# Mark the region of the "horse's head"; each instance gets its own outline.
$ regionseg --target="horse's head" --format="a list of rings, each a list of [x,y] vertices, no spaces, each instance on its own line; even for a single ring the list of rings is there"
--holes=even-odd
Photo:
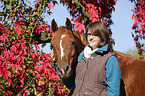
[[[60,78],[67,78],[73,73],[74,73],[77,63],[77,59],[79,54],[83,49],[84,48],[84,44],[87,44],[86,43],[86,40],[85,42],[85,43],[82,43],[82,40],[85,40],[85,38],[84,35],[79,35],[81,34],[72,31],[72,25],[69,19],[66,20],[66,27],[62,26],[58,28],[56,23],[54,19],[53,19],[51,23],[51,27],[53,31],[54,33],[55,31],[53,38],[52,36],[51,45],[52,50],[53,48],[52,59],[54,59],[55,60],[57,65],[59,66],[57,66],[57,70],[58,74],[62,77]]]

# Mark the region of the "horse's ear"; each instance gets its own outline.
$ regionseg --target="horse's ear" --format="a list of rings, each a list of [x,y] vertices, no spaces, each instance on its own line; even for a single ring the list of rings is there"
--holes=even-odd
[[[66,27],[67,28],[69,29],[72,30],[72,26],[71,22],[67,17],[66,20],[66,25],[65,23]]]
[[[58,28],[57,23],[56,24],[55,19],[53,19],[51,23],[51,28],[54,33]]]

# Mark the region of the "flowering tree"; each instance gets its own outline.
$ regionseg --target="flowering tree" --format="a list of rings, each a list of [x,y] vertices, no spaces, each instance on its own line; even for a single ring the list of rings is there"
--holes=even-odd
[[[75,23],[75,29],[80,32],[84,32],[84,30],[85,26],[91,22],[97,21],[101,21],[100,20],[108,25],[108,27],[113,23],[111,19],[111,14],[113,10],[115,10],[114,6],[116,1],[114,0],[71,0],[73,1],[69,0],[61,0],[62,5],[63,4],[66,4],[70,13],[71,14],[73,18],[72,19]]]
[[[63,5],[66,4],[69,11],[73,18],[72,19],[75,23],[75,30],[79,31],[80,32],[84,32],[84,30],[85,26],[91,22],[97,21],[101,21],[100,20],[106,24],[110,30],[110,37],[112,33],[110,28],[109,26],[113,23],[111,19],[112,11],[116,10],[115,9],[114,7],[117,0],[60,0]],[[132,37],[133,37],[137,47],[140,55],[142,55],[143,58],[143,52],[145,52],[145,43],[141,41],[145,40],[145,1],[143,0],[129,0],[134,3],[135,3],[135,8],[132,10],[133,12],[132,20],[133,19],[135,20],[132,28],[134,31],[134,33],[132,33]]]
[[[45,15],[48,16],[52,14],[51,10],[58,2],[54,0],[34,0],[33,7],[30,1],[26,0],[0,0],[2,4],[1,8],[2,10],[0,13],[0,53],[0,95],[40,95],[49,95],[47,96],[57,95],[64,96],[69,94],[69,91],[63,84],[60,80],[57,73],[52,66],[53,63],[51,59],[50,54],[47,54],[41,51],[37,44],[50,42],[53,33],[50,26],[44,21]],[[74,30],[84,33],[85,26],[91,22],[100,20],[105,23],[106,23],[109,28],[112,23],[111,17],[111,13],[115,10],[114,7],[117,0],[59,0],[64,5],[66,5],[69,11],[72,16],[72,21],[75,22],[74,26]],[[135,21],[133,27],[132,27],[135,31],[132,36],[133,36],[140,53],[141,55],[145,50],[143,49],[144,43],[141,44],[140,41],[141,39],[145,39],[145,16],[144,4],[143,0],[131,0],[131,2],[135,2],[135,7],[132,12],[134,13],[132,17]],[[112,34],[110,29],[110,36]]]
[[[145,1],[143,0],[139,0],[135,1],[135,0],[131,2],[135,2],[135,8],[131,11],[133,11],[133,14],[132,19],[134,19],[134,23],[132,28],[134,31],[134,33],[132,33],[132,37],[133,37],[136,44],[136,46],[138,50],[140,55],[143,57],[143,53],[145,52],[145,42],[142,41],[145,41]],[[145,56],[144,57],[145,59]]]
[[[1,19],[0,30],[0,95],[4,95],[8,96],[13,95],[11,96],[21,95],[25,96],[29,95],[30,96],[35,95],[33,96],[40,95],[46,95],[50,96],[54,95],[59,95],[64,96],[69,94],[69,89],[68,91],[60,80],[57,73],[54,68],[51,67],[53,63],[51,59],[50,54],[47,54],[41,51],[37,43],[41,43],[45,41],[49,42],[51,37],[52,37],[53,33],[51,30],[49,25],[43,20],[44,16],[43,14],[46,12],[50,13],[51,9],[57,1],[41,0],[36,0],[33,6],[31,8],[29,0],[28,2],[27,2],[23,0],[2,0],[1,3],[3,3],[1,7],[4,10],[1,12],[3,15],[0,19]]]

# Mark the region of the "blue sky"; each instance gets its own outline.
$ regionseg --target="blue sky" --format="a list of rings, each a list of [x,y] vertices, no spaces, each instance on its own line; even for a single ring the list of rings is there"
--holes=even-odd
[[[112,19],[114,23],[111,27],[113,35],[112,33],[112,36],[115,40],[115,44],[114,49],[118,51],[125,52],[129,49],[132,48],[130,49],[135,49],[136,47],[135,42],[133,40],[131,32],[132,32],[134,31],[130,28],[133,26],[134,19],[133,21],[132,18],[133,12],[131,10],[135,7],[133,6],[135,5],[128,0],[118,0],[116,5],[115,8],[115,12],[112,13]]]
[[[129,49],[133,49],[137,48],[135,46],[135,41],[134,43],[131,33],[132,32],[134,31],[130,28],[133,26],[132,14],[134,13],[131,11],[134,7],[134,4],[132,3],[128,0],[118,0],[115,6],[115,12],[113,11],[112,15],[112,19],[114,23],[112,26],[111,24],[112,34],[113,39],[115,39],[115,43],[114,50],[122,52],[126,53],[125,52]],[[52,13],[54,13],[50,16],[45,18],[46,21],[48,21],[48,24],[51,24],[52,19],[55,19],[59,27],[60,26],[64,26],[65,24],[66,18],[70,18],[71,20],[71,17],[65,5],[64,7],[62,4],[59,4],[55,6],[55,9],[52,9]],[[52,51],[49,48],[50,45],[48,43],[43,49],[44,52],[49,53]]]

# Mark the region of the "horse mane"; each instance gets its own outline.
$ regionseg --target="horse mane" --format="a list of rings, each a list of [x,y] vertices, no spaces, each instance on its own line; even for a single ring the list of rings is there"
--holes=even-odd
[[[118,57],[123,57],[127,59],[135,59],[135,57],[131,56],[131,55],[120,52],[116,51],[114,51],[115,55]]]
[[[84,46],[86,46],[88,43],[86,38],[86,34],[84,33],[80,33],[76,31],[73,31],[73,34],[80,39]]]

